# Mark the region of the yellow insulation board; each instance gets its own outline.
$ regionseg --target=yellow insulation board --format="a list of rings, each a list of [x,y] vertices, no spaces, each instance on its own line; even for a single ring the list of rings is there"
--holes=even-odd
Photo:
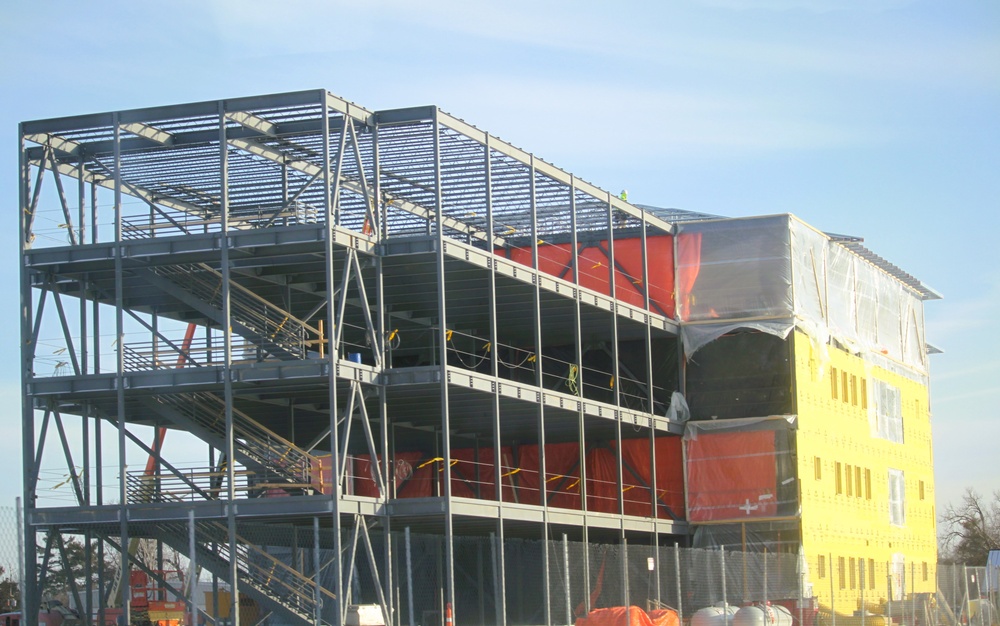
[[[903,375],[875,365],[858,356],[832,346],[820,347],[799,331],[794,333],[794,364],[798,418],[797,463],[800,486],[802,543],[809,569],[807,577],[818,600],[841,614],[852,614],[864,597],[866,603],[902,592],[934,592],[937,555],[931,429],[927,387],[918,375]],[[878,416],[876,393],[886,389],[899,398],[903,437],[884,434],[892,420]],[[892,499],[890,483],[902,484],[903,490]]]

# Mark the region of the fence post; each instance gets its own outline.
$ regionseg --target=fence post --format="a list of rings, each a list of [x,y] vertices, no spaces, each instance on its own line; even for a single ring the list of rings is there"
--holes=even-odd
[[[964,609],[967,621],[967,623],[971,624],[971,607],[968,583],[968,577],[967,566],[963,564],[962,568],[963,578],[965,609]]]
[[[893,601],[892,588],[892,575],[890,563],[889,561],[886,562],[887,568],[887,588],[888,586],[887,595],[887,615],[890,625],[892,622],[892,607],[891,602]]]
[[[984,604],[982,600],[982,580],[983,576],[979,571],[978,566],[976,569],[976,596],[978,608],[980,626],[984,626],[985,616]],[[986,568],[983,568],[985,573]]]
[[[629,570],[628,553],[628,545],[627,538],[622,537],[622,547],[623,551],[622,558],[622,570],[624,574],[623,587],[624,596],[623,603],[626,608],[626,615],[628,615],[628,610],[631,605],[630,600]]]
[[[322,611],[320,589],[321,591],[321,571],[319,516],[313,517],[313,541],[314,539],[313,553],[315,572],[315,590],[314,595],[316,604],[315,615],[315,620],[316,626],[321,626],[322,622],[321,619]],[[342,601],[338,603],[337,609],[346,610],[346,605]],[[337,546],[337,538],[335,538],[334,545]],[[338,594],[342,593],[342,589],[338,589]],[[339,559],[339,553],[335,556]],[[338,549],[335,548],[335,554]]]
[[[833,568],[833,564],[832,553],[828,553],[829,571],[831,602],[831,610],[832,626],[836,626],[837,619],[835,605],[835,590]]]
[[[906,583],[907,579],[906,575],[905,560],[900,569],[901,612],[901,620],[904,624],[906,621]]]
[[[406,562],[407,584],[408,612],[409,626],[414,626],[413,586],[411,551],[411,541],[410,526],[405,526],[404,531],[405,554]],[[491,545],[493,537],[491,532]],[[494,561],[494,568],[495,566],[495,558]]]
[[[803,625],[804,611],[804,606],[805,591],[804,587],[805,583],[805,566],[808,565],[804,555],[800,551],[799,558],[799,567],[800,565],[798,592],[798,601],[799,617],[798,621],[799,625]]]
[[[724,617],[726,625],[729,623],[728,616],[728,612],[727,581],[725,559],[725,549],[723,544],[720,548],[720,564],[724,610]]]
[[[682,592],[681,569],[679,549],[679,545],[675,541],[674,548],[675,576],[676,578],[677,604],[679,624],[683,624],[683,603]]]
[[[188,577],[189,593],[189,611],[191,618],[189,624],[194,625],[198,624],[197,615],[197,604],[198,572],[196,561],[196,537],[195,512],[193,508],[188,511],[189,539],[189,573]]]
[[[573,623],[572,616],[571,600],[570,579],[569,567],[570,563],[569,555],[568,538],[566,533],[563,533],[562,538],[565,586],[565,598],[566,622],[568,625]]]
[[[21,610],[23,615],[27,608],[25,601],[25,588],[26,584],[25,577],[25,557],[24,534],[22,501],[21,497],[16,497],[16,504],[17,541],[18,545],[18,569],[19,591],[19,599]],[[34,533],[31,541],[35,541]]]
[[[763,593],[761,601],[762,605],[766,606],[768,602],[768,561],[767,556],[768,554],[766,545],[763,550]],[[764,614],[766,617],[767,613],[765,608]]]
[[[860,604],[861,626],[866,626],[866,614],[867,612],[865,602],[865,575],[866,571],[865,564],[865,558],[861,557],[859,560],[860,588]]]

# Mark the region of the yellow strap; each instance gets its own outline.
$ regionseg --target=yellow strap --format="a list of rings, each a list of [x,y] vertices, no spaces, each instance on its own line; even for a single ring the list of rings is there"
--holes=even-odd
[[[519,473],[521,470],[521,468],[516,468],[514,469],[501,475],[501,477],[506,477]]]
[[[609,382],[609,388],[614,388],[615,379],[616,378],[612,375]]]
[[[421,469],[426,466],[436,462],[442,461],[445,460],[441,457],[436,457],[424,462],[419,465],[418,465],[417,469]]]
[[[446,341],[450,341],[452,340],[453,330],[447,330],[446,333]]]

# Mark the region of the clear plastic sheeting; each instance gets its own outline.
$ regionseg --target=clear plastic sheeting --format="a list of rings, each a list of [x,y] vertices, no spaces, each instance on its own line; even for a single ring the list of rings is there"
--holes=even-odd
[[[786,338],[794,327],[791,319],[765,320],[757,321],[749,320],[712,324],[694,324],[681,326],[681,338],[685,353],[688,358],[702,347],[724,335],[739,329],[750,329],[776,336],[782,339]]]
[[[758,218],[719,220],[678,224],[677,280],[680,304],[679,311],[681,320],[686,322],[758,317],[788,317],[792,315],[790,245],[787,226],[789,215]]]
[[[667,411],[667,417],[671,422],[683,423],[688,421],[691,415],[688,405],[683,395],[679,391],[672,392],[670,404]]]
[[[919,296],[897,279],[824,234],[816,231],[796,218],[789,218],[792,245],[796,325],[806,332],[810,332],[810,326],[827,329],[831,337],[853,352],[880,355],[921,372],[927,369],[922,301]]]
[[[677,228],[677,315],[683,323],[682,340],[688,358],[706,344],[735,329],[748,328],[785,338],[794,326],[824,345],[831,338],[849,350],[901,365],[924,375],[927,369],[923,307],[920,295],[888,272],[790,214],[764,217],[678,223]]]

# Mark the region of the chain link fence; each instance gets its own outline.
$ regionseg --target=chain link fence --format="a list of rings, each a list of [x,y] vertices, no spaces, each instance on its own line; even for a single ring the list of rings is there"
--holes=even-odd
[[[0,507],[0,612],[15,611],[20,604],[20,580],[21,574],[19,565],[21,552],[19,543],[20,527],[16,507]]]
[[[444,623],[449,550],[456,589],[453,624],[571,624],[595,609],[626,606],[677,611],[680,625],[689,623],[696,612],[707,607],[738,607],[763,601],[784,605],[796,626],[995,626],[999,571],[957,565],[880,562],[868,559],[805,558],[785,553],[747,552],[645,544],[638,541],[615,542],[614,535],[593,537],[586,543],[560,535],[546,540],[507,532],[455,537],[449,547],[440,527],[420,526],[422,532],[394,528],[388,535],[378,522],[343,528],[338,549],[328,515],[301,525],[237,521],[235,562],[240,576],[239,612],[241,625],[266,624],[340,623],[349,605],[392,606],[387,622],[399,626],[437,626]],[[234,615],[227,583],[231,559],[225,521],[198,520],[136,526],[136,536],[146,536],[149,568],[177,571],[190,576],[189,547],[192,537],[197,545],[198,587],[167,599],[183,602],[193,597],[202,611],[197,623],[230,624]],[[15,509],[0,507],[0,592],[5,611],[18,607],[18,526]],[[48,567],[59,571],[59,549],[51,548]],[[37,534],[40,565],[48,533]],[[62,590],[66,603],[79,613],[69,590]],[[345,588],[336,590],[337,568]],[[67,535],[61,539],[68,546],[74,537]],[[99,600],[90,603],[96,613]],[[114,581],[106,580],[106,593]]]

